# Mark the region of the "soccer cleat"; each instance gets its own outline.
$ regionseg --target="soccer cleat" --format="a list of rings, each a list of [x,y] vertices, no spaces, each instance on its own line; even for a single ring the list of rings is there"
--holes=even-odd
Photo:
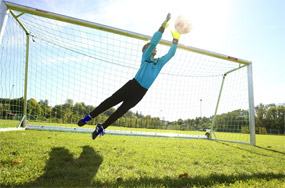
[[[105,133],[105,131],[102,125],[103,124],[97,124],[97,125],[94,132],[92,134],[92,139],[94,140],[98,135],[103,136]]]
[[[92,119],[92,117],[90,115],[86,114],[84,118],[80,120],[79,120],[77,124],[79,125],[77,126],[84,126],[87,122],[88,121]]]

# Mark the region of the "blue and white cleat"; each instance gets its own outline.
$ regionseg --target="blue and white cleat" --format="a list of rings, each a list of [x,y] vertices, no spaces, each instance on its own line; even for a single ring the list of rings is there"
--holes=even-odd
[[[92,120],[92,117],[90,115],[86,114],[84,118],[80,120],[79,120],[77,124],[79,125],[77,126],[84,126],[88,121]]]
[[[94,140],[98,135],[103,136],[104,136],[105,132],[104,128],[103,128],[102,124],[97,124],[97,125],[94,132],[92,134],[92,139]]]

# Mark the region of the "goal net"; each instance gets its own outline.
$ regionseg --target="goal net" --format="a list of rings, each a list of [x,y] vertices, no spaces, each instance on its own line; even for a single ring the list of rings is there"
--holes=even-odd
[[[14,4],[6,3],[7,9],[1,9],[1,42],[0,65],[1,69],[0,80],[0,128],[24,126],[31,129],[51,129],[84,131],[76,126],[77,121],[87,114],[129,80],[133,78],[139,68],[142,54],[142,46],[152,37],[106,26]],[[254,132],[252,87],[251,62],[183,45],[179,45],[175,56],[167,63],[154,83],[140,103],[111,125],[107,130],[110,134],[117,134],[147,136],[164,136],[188,138],[198,138],[224,140],[254,144]],[[85,128],[93,129],[97,123],[103,122],[118,108],[118,104],[90,121]],[[169,41],[162,40],[157,47],[157,58],[167,53],[171,44]],[[208,132],[210,136],[204,135]]]

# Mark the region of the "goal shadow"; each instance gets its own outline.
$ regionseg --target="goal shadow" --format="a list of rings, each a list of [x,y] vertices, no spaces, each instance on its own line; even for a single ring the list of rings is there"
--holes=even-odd
[[[270,157],[270,155],[267,155],[263,153],[259,153],[254,151],[250,149],[243,148],[238,146],[229,145],[228,143],[220,142],[216,142],[230,147],[233,147],[240,150],[246,151],[250,153],[259,155],[266,156]],[[262,150],[276,153],[280,154],[285,155],[285,153],[283,152],[272,149],[264,148],[266,147],[256,146],[251,146],[257,148],[258,148]]]

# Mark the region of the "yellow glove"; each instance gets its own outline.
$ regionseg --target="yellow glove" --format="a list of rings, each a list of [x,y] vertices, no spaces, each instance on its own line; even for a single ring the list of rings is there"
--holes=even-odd
[[[163,22],[161,26],[165,28],[164,29],[168,27],[169,25],[168,21],[170,20],[171,16],[171,15],[172,14],[168,13],[166,18],[164,22]]]
[[[173,31],[171,31],[173,38],[174,39],[179,40],[179,39],[181,35],[182,34],[178,33],[175,29],[174,33]]]

